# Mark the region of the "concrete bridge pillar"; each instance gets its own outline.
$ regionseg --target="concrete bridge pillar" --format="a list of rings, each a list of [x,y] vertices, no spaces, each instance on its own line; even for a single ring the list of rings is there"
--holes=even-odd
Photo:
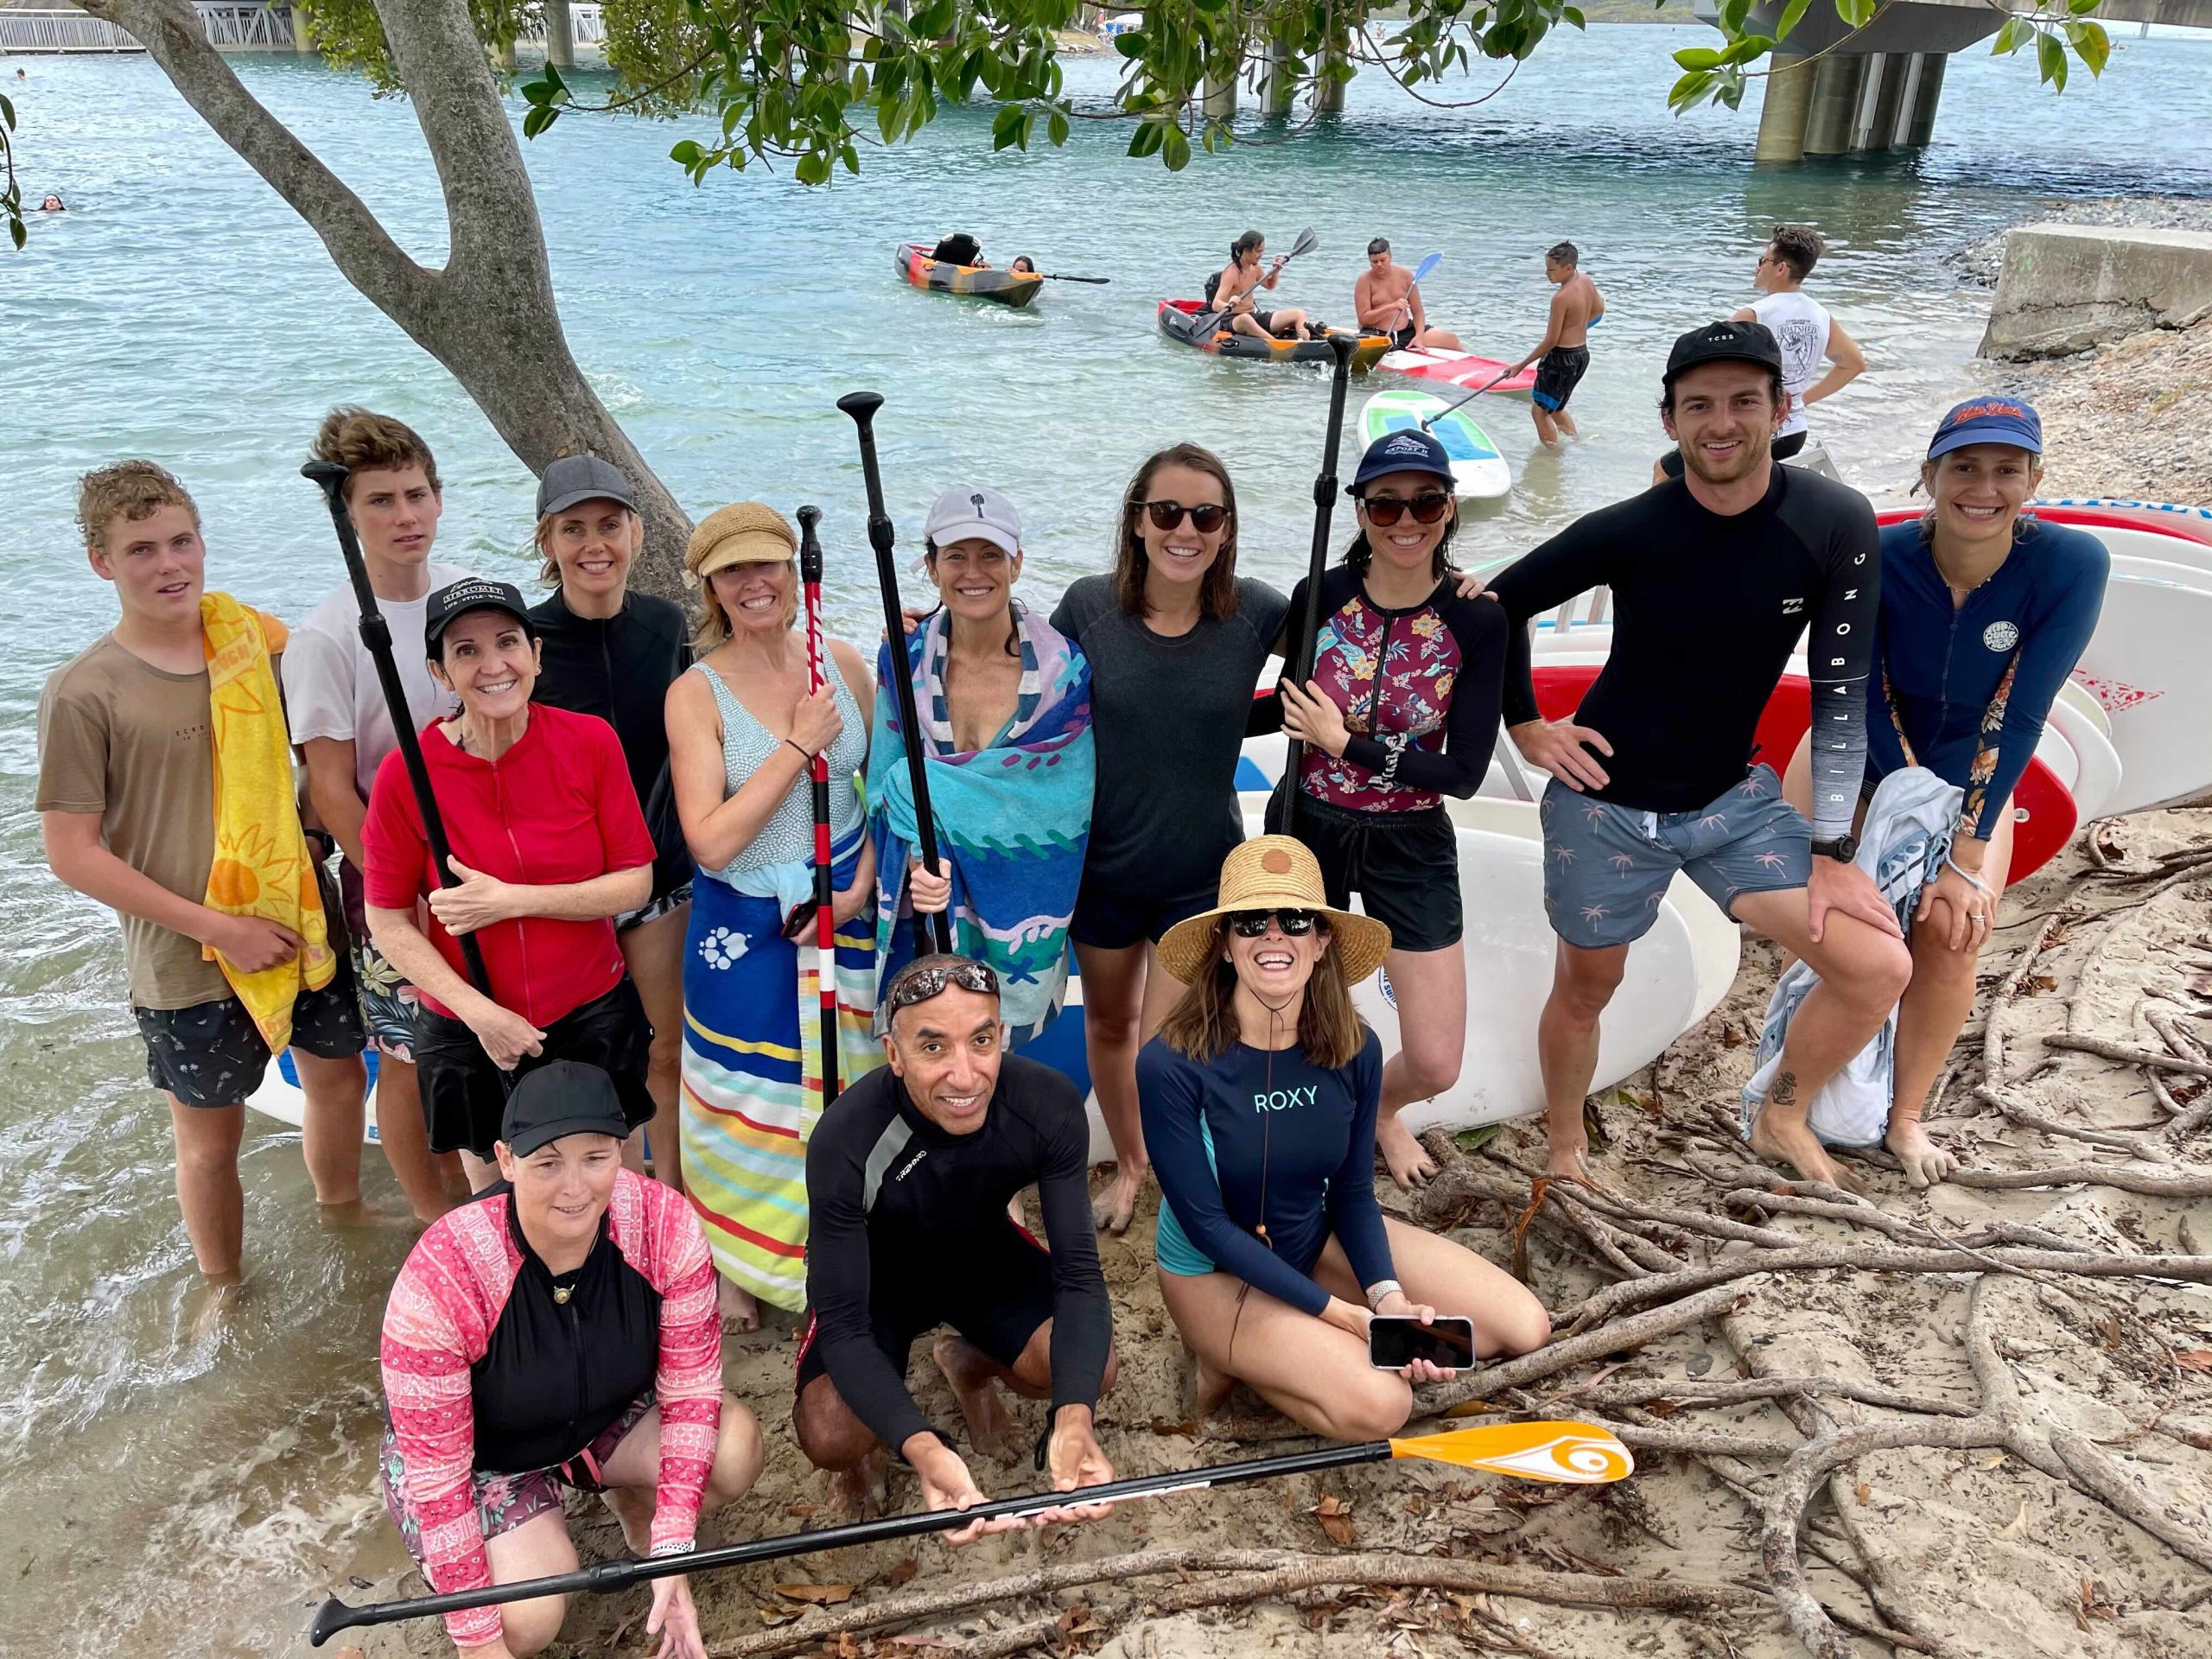
[[[569,0],[544,0],[548,65],[564,69],[574,67],[575,60],[573,26]]]
[[[1832,156],[1845,153],[1851,146],[1853,130],[1859,104],[1868,59],[1864,57],[1831,54],[1820,60],[1815,67],[1802,148],[1805,156]]]
[[[1867,67],[1853,137],[1853,149],[1862,153],[1887,150],[1894,142],[1900,102],[1912,54],[1882,53],[1866,54]]]
[[[1324,57],[1325,77],[1318,86],[1316,92],[1316,109],[1324,113],[1341,112],[1344,107],[1348,79],[1333,79],[1349,67],[1348,51],[1344,43],[1337,42],[1328,48]]]
[[[1771,58],[1771,71],[1765,82],[1755,156],[1756,162],[1793,163],[1801,161],[1805,152],[1807,124],[1818,66],[1808,66],[1804,55],[1777,52]]]
[[[1211,121],[1227,122],[1234,118],[1238,105],[1240,65],[1224,77],[1217,79],[1209,76],[1205,81],[1203,92],[1203,112]]]
[[[1287,117],[1294,106],[1296,88],[1290,51],[1280,39],[1269,38],[1261,43],[1261,66],[1259,88],[1262,113],[1269,117]]]
[[[1948,54],[1931,53],[1923,54],[1919,79],[1902,124],[1904,135],[1901,142],[1910,147],[1923,147],[1931,141],[1948,60]]]

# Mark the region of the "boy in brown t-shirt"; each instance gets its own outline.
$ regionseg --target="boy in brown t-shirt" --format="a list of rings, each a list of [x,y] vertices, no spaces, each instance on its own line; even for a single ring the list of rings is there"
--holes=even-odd
[[[200,1268],[217,1284],[235,1281],[239,1267],[244,1206],[237,1163],[246,1097],[258,1087],[271,1054],[257,1027],[204,945],[249,974],[289,960],[302,946],[298,936],[275,922],[205,905],[215,846],[214,749],[201,612],[205,556],[195,505],[174,477],[151,462],[130,461],[97,470],[80,480],[79,517],[92,570],[115,585],[121,611],[117,627],[48,677],[38,709],[40,775],[35,796],[50,868],[67,885],[116,910],[123,930],[130,1002],[147,1048],[149,1082],[168,1094],[177,1156],[176,1192]],[[346,1098],[343,1074],[358,1068],[365,1039],[353,978],[341,951],[334,976],[321,989],[302,989],[293,1004],[293,1046],[309,1100],[308,1165],[325,1202],[357,1199],[361,1128],[357,1105],[350,1126],[316,1122],[315,1100]],[[281,649],[282,625],[264,619],[272,648]],[[288,793],[270,816],[297,810]]]

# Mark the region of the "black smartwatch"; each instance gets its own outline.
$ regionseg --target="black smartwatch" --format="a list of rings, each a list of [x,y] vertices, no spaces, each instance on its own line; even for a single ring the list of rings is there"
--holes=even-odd
[[[1831,838],[1814,837],[1809,844],[1814,853],[1846,863],[1854,861],[1859,845],[1854,836],[1847,833]]]

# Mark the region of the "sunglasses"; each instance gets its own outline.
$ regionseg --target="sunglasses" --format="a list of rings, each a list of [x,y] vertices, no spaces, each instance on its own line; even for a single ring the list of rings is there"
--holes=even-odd
[[[1389,496],[1369,496],[1359,498],[1370,522],[1382,529],[1396,524],[1405,512],[1409,509],[1415,522],[1428,525],[1440,521],[1451,509],[1453,499],[1450,492],[1422,492],[1408,499]]]
[[[998,997],[1001,988],[995,971],[986,964],[970,960],[917,969],[895,977],[885,1000],[886,1018],[901,1009],[934,999],[952,985],[976,994]]]
[[[1238,938],[1251,939],[1263,938],[1272,922],[1287,938],[1303,938],[1314,931],[1320,920],[1317,913],[1309,910],[1287,909],[1235,912],[1228,918],[1229,930]]]
[[[1211,534],[1221,528],[1230,518],[1230,509],[1222,505],[1206,504],[1188,507],[1173,500],[1152,500],[1143,504],[1153,524],[1160,531],[1170,531],[1180,526],[1186,514],[1200,534]]]

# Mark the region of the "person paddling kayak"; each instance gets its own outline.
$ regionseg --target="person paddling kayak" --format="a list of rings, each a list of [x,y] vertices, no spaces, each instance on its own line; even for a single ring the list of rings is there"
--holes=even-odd
[[[1260,264],[1265,251],[1264,236],[1255,230],[1249,230],[1237,237],[1230,248],[1230,262],[1208,283],[1207,297],[1211,308],[1225,316],[1230,331],[1262,339],[1283,338],[1304,341],[1313,338],[1304,309],[1257,310],[1257,296],[1261,289],[1274,292],[1287,255],[1263,271]]]

